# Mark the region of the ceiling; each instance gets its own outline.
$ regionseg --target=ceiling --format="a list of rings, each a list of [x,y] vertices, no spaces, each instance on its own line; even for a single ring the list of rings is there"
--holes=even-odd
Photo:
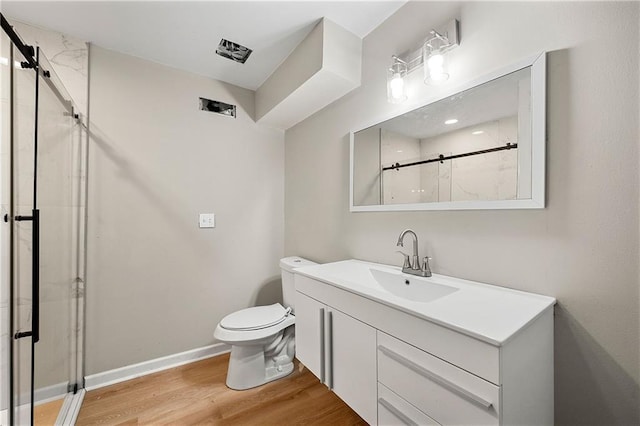
[[[2,13],[9,18],[67,34],[103,47],[209,77],[253,90],[259,87],[323,17],[327,18],[362,38],[375,28],[404,4],[407,0],[375,1],[291,1],[287,2],[261,1],[38,1],[2,1]],[[222,37],[254,50],[245,64],[236,63],[215,54],[216,48]]]

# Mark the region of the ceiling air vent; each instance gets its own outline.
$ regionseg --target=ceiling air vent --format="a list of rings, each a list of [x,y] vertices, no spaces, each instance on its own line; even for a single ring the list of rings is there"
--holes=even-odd
[[[236,118],[236,106],[219,101],[212,100],[200,97],[200,110],[209,112],[213,112],[219,114]]]
[[[252,50],[246,47],[234,42],[225,39],[221,39],[215,53],[221,56],[232,60],[244,64],[252,52]]]

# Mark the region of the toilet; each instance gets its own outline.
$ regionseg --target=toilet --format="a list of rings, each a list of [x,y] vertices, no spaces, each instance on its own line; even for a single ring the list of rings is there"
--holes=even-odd
[[[221,342],[231,345],[231,352],[226,383],[229,388],[239,390],[252,388],[286,376],[294,370],[293,360],[295,353],[295,327],[294,304],[295,290],[293,269],[303,266],[314,265],[314,262],[295,256],[281,259],[280,263],[284,306],[278,303],[272,305],[247,308],[225,316],[216,327],[214,337]]]

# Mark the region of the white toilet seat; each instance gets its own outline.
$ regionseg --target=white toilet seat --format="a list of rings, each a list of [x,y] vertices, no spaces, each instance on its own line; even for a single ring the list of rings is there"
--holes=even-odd
[[[252,307],[235,312],[224,317],[220,322],[221,327],[230,330],[244,331],[261,329],[273,326],[285,320],[291,309],[285,309],[281,304],[277,303],[272,305]]]
[[[214,332],[214,337],[223,342],[234,345],[248,345],[257,343],[259,340],[272,338],[281,330],[295,324],[295,316],[290,313],[290,311],[279,304],[258,307],[245,309],[241,311],[235,312],[225,317],[217,326]],[[253,318],[253,324],[250,322]]]

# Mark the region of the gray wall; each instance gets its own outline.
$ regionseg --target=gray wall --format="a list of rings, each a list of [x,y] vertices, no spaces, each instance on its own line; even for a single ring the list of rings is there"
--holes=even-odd
[[[363,86],[285,133],[285,252],[323,262],[354,258],[399,265],[402,259],[394,253],[397,235],[406,227],[419,233],[421,253],[432,255],[434,272],[555,296],[558,300],[555,319],[555,388],[557,424],[640,424],[639,404],[640,346],[639,326],[638,73],[638,3],[483,3],[410,2],[364,39]],[[460,18],[462,43],[451,55],[451,86],[544,50],[550,51],[548,69],[547,209],[535,211],[448,211],[390,213],[348,213],[349,133],[403,108],[386,103],[385,71],[392,54],[401,53],[417,45],[430,28],[455,17]],[[419,75],[410,83],[422,100],[436,90],[421,84]]]
[[[218,321],[232,311],[259,303],[273,303],[280,298],[279,270],[278,261],[283,252],[284,133],[255,124],[253,117],[254,92],[93,46],[90,53],[90,103],[91,133],[89,171],[86,374],[91,374],[215,343],[212,334]],[[197,110],[200,96],[238,105],[237,119]],[[198,229],[198,213],[216,213],[216,228]]]

